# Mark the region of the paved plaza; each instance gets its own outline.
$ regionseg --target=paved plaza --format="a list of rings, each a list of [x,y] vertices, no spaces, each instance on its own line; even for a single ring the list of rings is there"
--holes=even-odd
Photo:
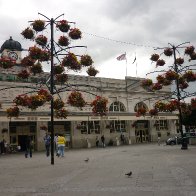
[[[196,146],[189,146],[189,150],[181,150],[179,146],[169,146],[153,144],[141,144],[135,145],[113,147],[71,150],[66,151],[65,157],[61,158],[55,157],[55,165],[50,165],[50,159],[45,156],[44,152],[38,152],[33,154],[33,158],[25,158],[23,154],[13,154],[0,156],[0,196],[48,196],[52,195],[57,196],[120,196],[196,196]],[[134,172],[130,178],[124,175],[129,171]],[[88,162],[83,161],[87,158],[89,158]]]

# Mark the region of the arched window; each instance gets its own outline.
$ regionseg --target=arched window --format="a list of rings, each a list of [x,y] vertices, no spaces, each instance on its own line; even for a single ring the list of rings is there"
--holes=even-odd
[[[125,112],[126,109],[125,108],[124,104],[118,101],[113,102],[110,106],[109,109],[110,112]]]
[[[140,102],[136,104],[134,108],[134,111],[137,112],[139,108],[140,109],[143,108],[147,110],[148,110],[148,108],[146,104],[142,102]]]

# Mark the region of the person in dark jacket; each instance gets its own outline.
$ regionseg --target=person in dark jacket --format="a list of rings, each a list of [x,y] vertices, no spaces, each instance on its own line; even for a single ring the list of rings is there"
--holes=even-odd
[[[32,151],[33,145],[31,144],[33,144],[30,136],[27,136],[25,143],[26,150],[25,153],[25,158],[28,158],[28,155],[31,159],[32,157]]]
[[[50,148],[51,138],[49,134],[47,132],[44,138],[45,145],[46,151],[46,156],[48,157],[50,154]]]
[[[105,138],[103,134],[101,137],[102,146],[104,149],[105,145]]]

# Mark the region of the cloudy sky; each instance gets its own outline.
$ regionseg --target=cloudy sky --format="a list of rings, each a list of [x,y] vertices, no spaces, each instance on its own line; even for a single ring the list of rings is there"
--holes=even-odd
[[[196,27],[195,23],[196,15],[196,1],[194,0],[115,0],[71,0],[67,1],[63,0],[0,0],[0,22],[1,26],[0,35],[0,42],[1,44],[12,35],[14,40],[20,41],[24,49],[29,43],[19,34],[29,25],[28,21],[38,19],[44,19],[38,15],[38,11],[50,18],[54,18],[64,13],[63,19],[76,22],[76,26],[83,32],[83,38],[75,44],[88,46],[80,52],[87,53],[91,55],[94,61],[94,64],[99,71],[98,77],[117,78],[122,79],[125,77],[127,68],[127,75],[134,77],[145,77],[145,74],[156,69],[149,59],[152,53],[154,53],[154,47],[167,47],[169,43],[176,45],[189,41],[191,44],[196,46]],[[116,57],[126,52],[127,56],[127,61],[117,61]],[[136,54],[137,59],[136,63],[132,64]],[[171,63],[171,59],[166,59],[168,63],[167,66]],[[162,49],[155,52],[161,53]],[[82,75],[87,75],[84,71]],[[153,74],[149,77],[154,77]]]

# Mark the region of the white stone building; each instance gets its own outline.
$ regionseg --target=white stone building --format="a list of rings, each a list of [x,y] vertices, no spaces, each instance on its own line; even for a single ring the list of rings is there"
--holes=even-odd
[[[100,138],[104,134],[106,141],[106,145],[121,145],[120,135],[123,134],[125,137],[126,144],[132,144],[157,141],[157,136],[159,132],[163,141],[170,135],[176,134],[176,122],[178,118],[175,113],[161,113],[156,117],[152,117],[148,115],[140,117],[136,117],[135,112],[137,108],[143,106],[151,110],[154,103],[164,96],[171,94],[170,87],[165,87],[161,90],[157,92],[147,92],[140,86],[142,78],[128,77],[124,79],[118,79],[72,75],[69,75],[68,85],[56,85],[57,89],[61,88],[60,96],[64,102],[73,87],[81,91],[86,101],[89,103],[94,99],[96,95],[108,98],[108,111],[107,115],[102,117],[93,115],[91,107],[88,104],[83,110],[67,105],[69,113],[67,119],[54,119],[54,132],[65,134],[70,147],[75,148],[91,147],[95,146],[96,137]],[[0,68],[0,102],[2,107],[0,109],[0,139],[5,138],[7,142],[13,145],[20,145],[23,151],[25,147],[25,139],[29,134],[34,141],[34,149],[39,151],[44,149],[44,145],[43,138],[46,132],[39,128],[45,125],[50,133],[50,104],[47,104],[34,111],[23,108],[21,114],[18,118],[7,118],[5,110],[9,107],[13,105],[13,100],[17,95],[33,92],[33,88],[39,88],[39,82],[45,83],[50,73],[44,73],[24,81],[18,79],[16,74],[20,67],[20,63],[22,48],[19,42],[10,39],[3,44],[0,51],[3,56],[12,55],[17,61],[17,65],[10,71]],[[3,129],[7,129],[7,132],[1,133]]]

